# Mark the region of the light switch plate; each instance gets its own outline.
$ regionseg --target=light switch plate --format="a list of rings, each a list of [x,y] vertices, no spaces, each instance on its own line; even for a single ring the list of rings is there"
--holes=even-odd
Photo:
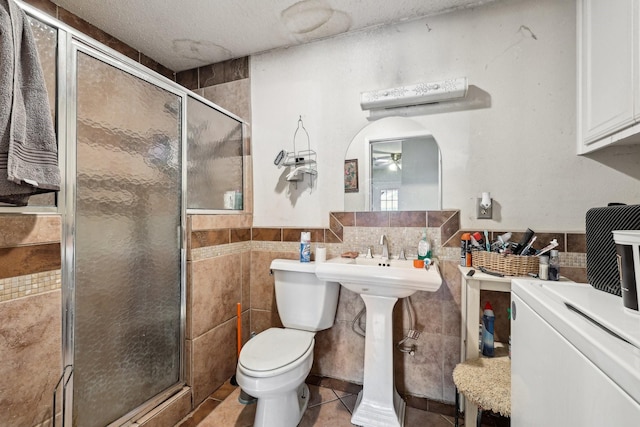
[[[482,207],[481,204],[482,199],[481,198],[477,198],[477,219],[492,219],[492,211],[493,203],[491,198],[491,204],[492,205],[487,208]]]

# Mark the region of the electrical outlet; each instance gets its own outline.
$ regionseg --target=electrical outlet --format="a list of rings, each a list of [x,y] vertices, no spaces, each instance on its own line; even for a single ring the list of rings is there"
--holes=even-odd
[[[488,208],[484,208],[481,204],[482,199],[481,198],[477,198],[477,219],[492,219],[492,212],[493,202]]]

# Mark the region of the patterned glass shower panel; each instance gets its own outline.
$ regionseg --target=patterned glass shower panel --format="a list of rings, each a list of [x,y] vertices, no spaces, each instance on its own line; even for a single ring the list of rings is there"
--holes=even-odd
[[[188,192],[187,203],[189,209],[228,210],[243,210],[243,144],[242,123],[236,120],[198,100],[188,97],[187,106],[187,174]]]
[[[118,419],[180,381],[181,276],[180,271],[181,160],[180,127],[181,98],[165,90],[79,51],[77,63],[77,129],[76,170],[74,371],[73,398],[74,425],[81,427],[104,426]]]

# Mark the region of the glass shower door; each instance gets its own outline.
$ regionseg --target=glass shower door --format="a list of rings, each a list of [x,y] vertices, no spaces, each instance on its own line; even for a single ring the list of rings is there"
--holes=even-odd
[[[76,146],[71,151],[71,163],[75,163],[75,187],[73,199],[73,293],[74,297],[73,340],[73,425],[81,427],[103,426],[124,421],[137,408],[181,382],[181,215],[182,211],[181,132],[182,97],[135,75],[103,55],[82,49],[75,51]]]

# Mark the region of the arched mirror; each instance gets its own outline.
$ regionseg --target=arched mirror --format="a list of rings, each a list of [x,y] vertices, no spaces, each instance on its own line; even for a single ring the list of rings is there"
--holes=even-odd
[[[441,154],[435,137],[419,123],[411,119],[399,117],[388,117],[370,124],[361,130],[352,140],[345,156],[345,211],[395,211],[440,210],[442,206]]]

